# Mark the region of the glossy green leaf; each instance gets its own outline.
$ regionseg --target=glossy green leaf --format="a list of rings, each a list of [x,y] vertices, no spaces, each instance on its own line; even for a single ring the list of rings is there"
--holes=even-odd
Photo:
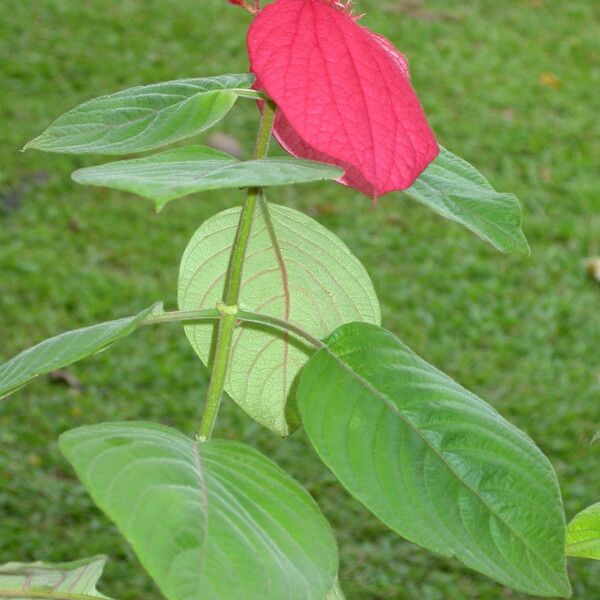
[[[169,201],[196,192],[213,189],[226,188],[260,187],[293,184],[328,179],[338,179],[343,173],[339,168],[316,162],[288,157],[241,161],[225,153],[204,146],[194,146],[173,149],[153,156],[116,162],[78,170],[73,175],[74,180],[83,184],[108,187],[135,193],[155,201],[159,210]]]
[[[272,227],[278,241],[276,245],[262,206],[256,211],[243,272],[240,303],[243,308],[289,321],[318,338],[324,337],[339,325],[351,321],[380,322],[380,308],[370,279],[364,268],[342,241],[312,219],[297,211],[283,206],[269,205]],[[282,436],[291,433],[285,414],[287,396],[294,377],[307,359],[310,349],[284,334],[274,337],[273,331],[253,324],[241,324],[235,332],[231,360],[225,387],[228,394],[255,420]],[[205,222],[193,236],[183,256],[179,280],[179,305],[182,310],[213,308],[221,300],[229,256],[241,210],[234,208],[220,213]],[[200,323],[186,326],[186,333],[193,347],[206,365],[209,357],[213,324]]]
[[[139,327],[147,316],[154,312],[160,312],[163,304],[156,304],[133,316],[67,332],[55,337],[48,339],[21,353],[6,363],[0,365],[0,398],[10,395],[35,378],[71,364],[91,355],[101,351],[120,339],[129,335]]]
[[[600,502],[589,507],[577,514],[569,524],[567,528],[567,556],[600,560]]]
[[[324,341],[328,345],[310,358],[298,381],[297,402],[306,432],[325,464],[332,470],[346,488],[382,521],[405,538],[435,552],[459,558],[463,563],[506,585],[534,595],[568,597],[570,591],[565,562],[565,522],[557,480],[551,464],[528,437],[501,417],[495,410],[423,360],[383,328],[362,323],[341,326]]]
[[[321,600],[332,587],[338,569],[337,550],[331,530],[314,501],[300,485],[275,464],[247,444],[227,440],[195,441],[168,427],[147,423],[128,422],[79,428],[61,435],[60,447],[98,506],[113,520],[168,600],[264,600],[268,599]]]
[[[6,598],[26,600],[45,599],[67,600],[108,599],[97,591],[96,587],[106,562],[106,556],[96,556],[91,558],[72,562],[51,564],[42,562],[26,563],[11,562],[0,566],[0,598]]]
[[[63,153],[121,155],[154,149],[194,135],[212,126],[226,115],[240,95],[257,96],[250,88],[255,78],[250,74],[236,74],[206,78],[186,79],[136,87],[90,100],[61,116],[41,135],[27,144],[24,149],[33,148],[45,151]]]
[[[521,227],[522,215],[519,201],[513,194],[496,192],[485,178],[472,165],[440,146],[440,154],[405,193],[447,218],[460,223],[502,252],[516,252],[529,253],[529,247]]]

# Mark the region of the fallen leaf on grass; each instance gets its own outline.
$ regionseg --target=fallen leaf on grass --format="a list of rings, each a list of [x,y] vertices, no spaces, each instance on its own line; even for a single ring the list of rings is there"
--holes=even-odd
[[[600,283],[600,257],[595,257],[587,260],[586,263],[586,269],[590,276],[598,282]]]
[[[539,83],[547,87],[555,89],[559,89],[562,84],[561,80],[553,73],[549,72],[545,72],[540,74],[539,79]]]

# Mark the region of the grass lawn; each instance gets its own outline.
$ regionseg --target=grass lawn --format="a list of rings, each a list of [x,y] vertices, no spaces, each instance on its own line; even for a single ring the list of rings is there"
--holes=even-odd
[[[600,286],[584,274],[584,258],[600,254],[600,3],[596,0],[525,0],[450,2],[442,0],[363,0],[357,10],[367,12],[364,23],[392,39],[411,60],[413,79],[441,143],[477,166],[498,189],[515,192],[523,201],[531,257],[501,255],[459,226],[447,222],[398,193],[385,197],[374,211],[366,198],[336,185],[314,185],[272,192],[270,199],[306,211],[343,238],[369,269],[381,300],[384,324],[417,352],[489,402],[537,441],[558,470],[568,516],[600,499],[599,448],[589,445],[600,424]],[[172,203],[158,216],[149,202],[121,193],[78,186],[68,179],[72,169],[99,161],[31,152],[20,154],[19,149],[64,111],[93,96],[135,85],[182,77],[246,71],[244,32],[248,15],[219,0],[1,0],[0,11],[0,362],[36,341],[67,329],[130,314],[160,299],[174,308],[179,257],[196,227],[211,214],[242,202],[241,192],[211,193]],[[116,530],[92,504],[56,448],[57,435],[74,426],[106,420],[143,419],[167,423],[191,434],[196,428],[208,379],[178,326],[147,329],[68,371],[83,385],[81,390],[41,380],[0,403],[0,561],[41,559],[57,562],[106,552],[111,558],[101,587],[107,595],[124,600],[161,598]],[[349,599],[486,600],[523,598],[448,560],[442,559],[396,537],[347,494],[317,459],[301,432],[283,442],[259,427],[228,401],[223,406],[216,434],[253,442],[307,486],[335,527],[341,554],[341,581]],[[250,149],[258,117],[252,102],[242,102],[219,127]],[[600,598],[600,563],[570,562],[575,599]]]

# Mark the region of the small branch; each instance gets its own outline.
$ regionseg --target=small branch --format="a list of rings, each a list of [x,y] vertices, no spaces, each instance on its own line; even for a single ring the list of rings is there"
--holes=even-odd
[[[188,321],[205,321],[203,320],[213,321],[219,318],[221,313],[216,309],[209,309],[205,310],[173,311],[147,317],[142,323],[142,325],[150,325],[162,323]]]
[[[271,328],[292,333],[307,342],[316,349],[324,348],[325,344],[317,338],[301,328],[287,321],[266,315],[238,309],[236,316],[236,321],[259,324]],[[142,325],[150,325],[173,322],[186,322],[191,323],[201,321],[214,321],[221,318],[221,312],[217,309],[209,309],[205,310],[174,311],[148,317],[143,321]]]
[[[250,322],[263,325],[292,333],[309,343],[313,347],[318,350],[327,347],[324,343],[301,328],[292,324],[287,321],[266,315],[244,311],[238,311],[237,319],[243,322]]]

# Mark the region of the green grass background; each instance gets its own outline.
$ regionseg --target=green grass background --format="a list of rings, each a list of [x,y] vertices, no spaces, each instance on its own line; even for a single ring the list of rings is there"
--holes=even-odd
[[[390,37],[411,61],[414,83],[441,143],[476,165],[498,189],[515,192],[522,200],[532,257],[501,255],[466,231],[400,195],[389,195],[374,211],[366,198],[334,184],[275,190],[270,199],[306,211],[343,238],[369,269],[382,303],[384,323],[420,354],[485,399],[539,442],[558,470],[568,516],[600,499],[599,451],[589,441],[600,426],[600,287],[584,274],[583,259],[600,253],[600,34],[599,0],[469,0],[363,0],[357,8],[368,13],[363,23]],[[241,202],[241,192],[209,193],[174,203],[157,216],[150,203],[123,193],[79,187],[69,180],[71,170],[94,160],[18,151],[60,113],[91,97],[134,85],[182,77],[246,71],[244,40],[247,15],[219,0],[1,0],[0,9],[0,361],[35,342],[66,329],[129,314],[161,298],[174,307],[179,256],[196,227],[211,214]],[[111,555],[102,590],[120,600],[160,598],[114,527],[96,510],[56,448],[56,437],[67,428],[103,420],[146,419],[170,424],[191,434],[197,425],[207,379],[178,325],[142,331],[106,352],[70,369],[86,388],[79,391],[40,380],[0,404],[0,561],[41,559],[59,561],[100,553]],[[217,434],[253,442],[308,487],[335,528],[341,551],[341,578],[349,599],[511,599],[523,597],[461,567],[456,561],[441,559],[397,538],[348,495],[316,458],[302,433],[282,442],[260,428],[228,400],[221,413]],[[218,128],[236,137],[249,152],[258,118],[252,102],[242,102]],[[575,599],[595,600],[600,597],[600,564],[573,560],[570,565]]]

